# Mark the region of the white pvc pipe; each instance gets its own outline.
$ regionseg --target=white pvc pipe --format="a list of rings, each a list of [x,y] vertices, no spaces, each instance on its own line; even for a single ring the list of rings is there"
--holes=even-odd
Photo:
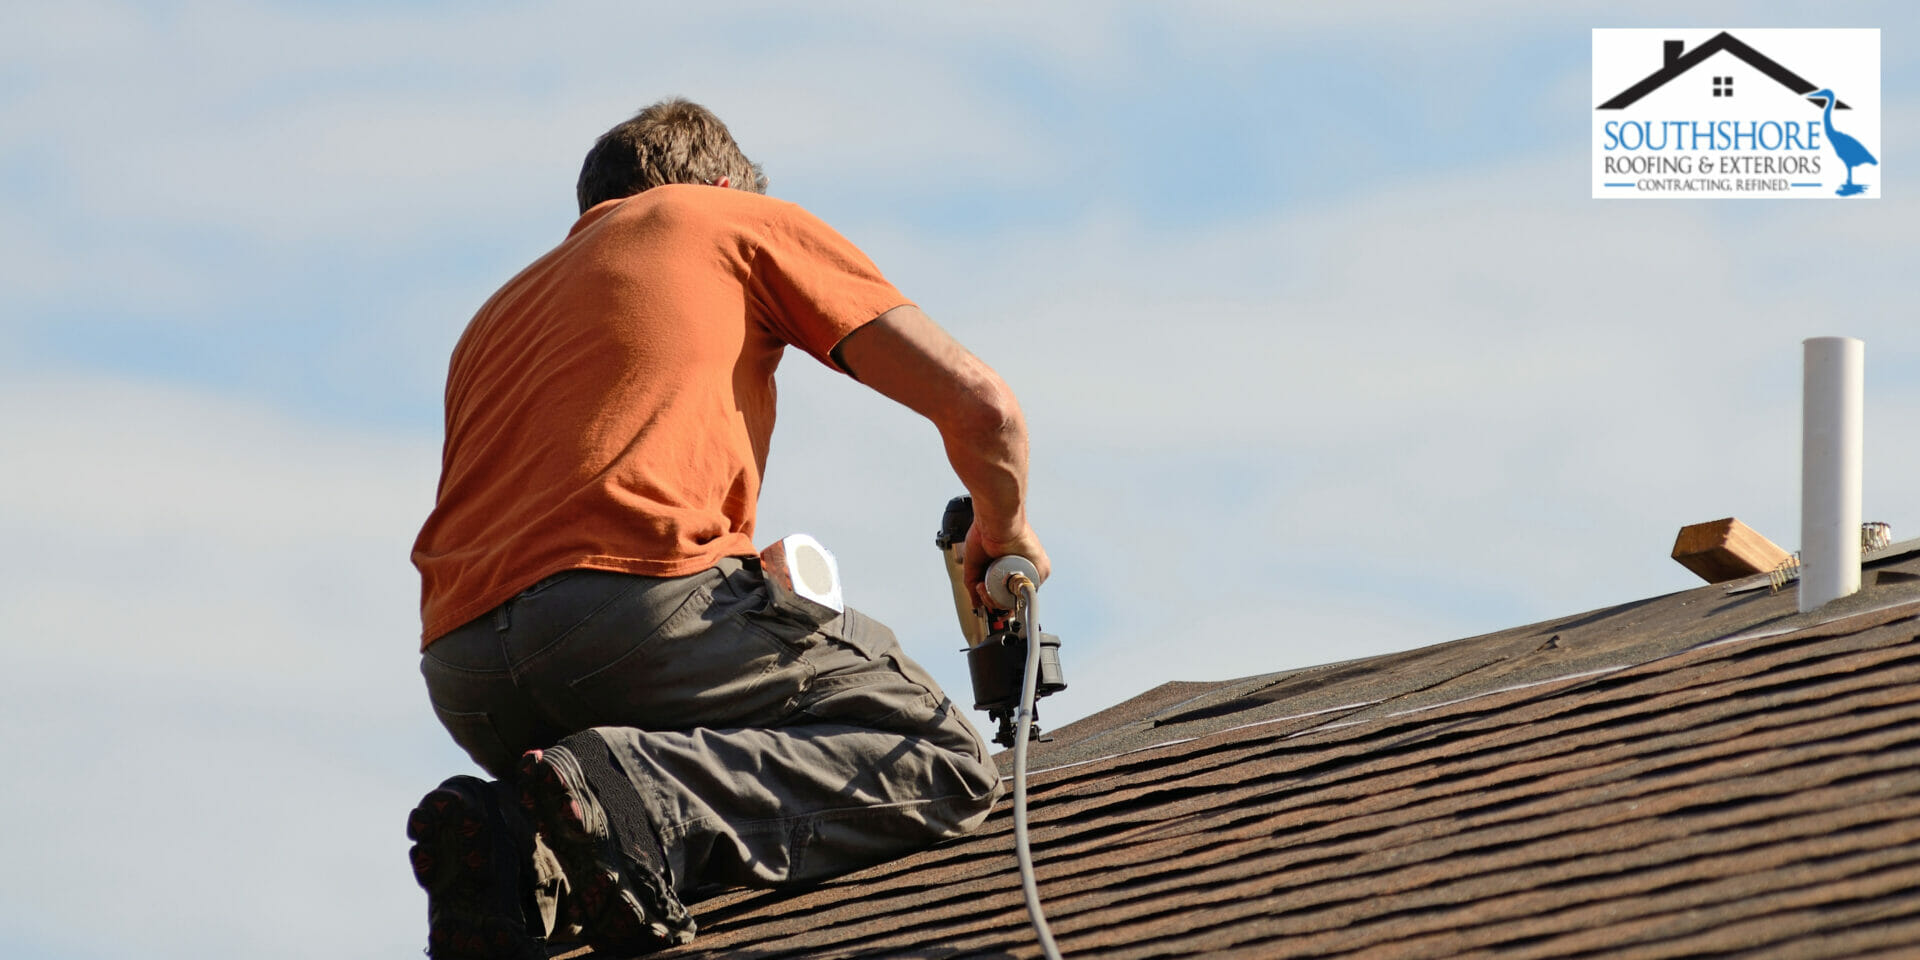
[[[1860,585],[1860,543],[1863,437],[1864,342],[1848,337],[1817,337],[1804,340],[1801,554],[1798,607],[1801,612],[1811,611],[1831,601],[1858,592]]]

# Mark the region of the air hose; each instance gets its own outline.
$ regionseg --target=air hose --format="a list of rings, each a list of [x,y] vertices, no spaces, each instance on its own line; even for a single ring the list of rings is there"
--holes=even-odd
[[[1027,823],[1026,755],[1029,738],[1028,730],[1033,718],[1036,687],[1040,668],[1041,646],[1036,635],[1036,585],[1024,575],[1017,575],[1014,585],[1023,608],[1020,613],[1027,640],[1027,653],[1020,708],[1016,718],[1017,733],[1014,749],[1014,829],[1015,847],[1028,913],[1038,940],[1048,960],[1062,960],[1054,939],[1040,901],[1028,838]]]
[[[1028,913],[1039,944],[1048,960],[1062,960],[1040,901],[1028,837],[1027,808],[1027,752],[1041,665],[1042,646],[1037,625],[1037,570],[1030,561],[1019,557],[1003,557],[990,566],[986,578],[989,593],[996,602],[1013,608],[1025,637],[1026,655],[1020,702],[1014,718],[1013,768],[1014,791],[1013,806],[1015,851]]]

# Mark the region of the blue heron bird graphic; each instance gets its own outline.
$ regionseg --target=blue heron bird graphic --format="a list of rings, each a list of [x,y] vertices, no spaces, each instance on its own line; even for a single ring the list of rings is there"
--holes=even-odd
[[[1835,193],[1840,196],[1851,196],[1864,192],[1867,185],[1853,182],[1853,169],[1860,164],[1877,164],[1877,160],[1857,139],[1835,129],[1832,120],[1833,108],[1837,98],[1831,89],[1823,88],[1805,96],[1810,100],[1824,100],[1825,106],[1823,118],[1826,136],[1839,158],[1847,166],[1847,180]]]

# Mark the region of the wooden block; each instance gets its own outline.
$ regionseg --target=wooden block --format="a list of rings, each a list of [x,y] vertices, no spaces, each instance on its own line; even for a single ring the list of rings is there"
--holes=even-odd
[[[1672,554],[1672,558],[1709,583],[1720,583],[1770,571],[1790,556],[1787,552],[1735,518],[1724,519],[1686,526],[1680,530]]]

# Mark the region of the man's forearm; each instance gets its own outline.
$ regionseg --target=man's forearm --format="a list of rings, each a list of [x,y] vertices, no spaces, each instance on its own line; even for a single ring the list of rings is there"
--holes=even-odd
[[[1028,440],[1023,415],[1011,389],[994,371],[941,330],[915,307],[903,304],[848,335],[835,350],[835,359],[854,377],[927,418],[937,427],[955,473],[974,499],[974,525],[968,536],[967,564],[969,581],[977,585],[989,558],[1017,552],[1034,562],[1044,581],[1051,566],[1027,519]]]
[[[975,524],[990,548],[1017,540],[1028,526],[1025,511],[1028,463],[1028,442],[1024,419],[1012,392],[997,376],[983,368],[985,376],[966,409],[946,411],[932,418],[942,437],[947,456],[959,479],[973,497]]]

